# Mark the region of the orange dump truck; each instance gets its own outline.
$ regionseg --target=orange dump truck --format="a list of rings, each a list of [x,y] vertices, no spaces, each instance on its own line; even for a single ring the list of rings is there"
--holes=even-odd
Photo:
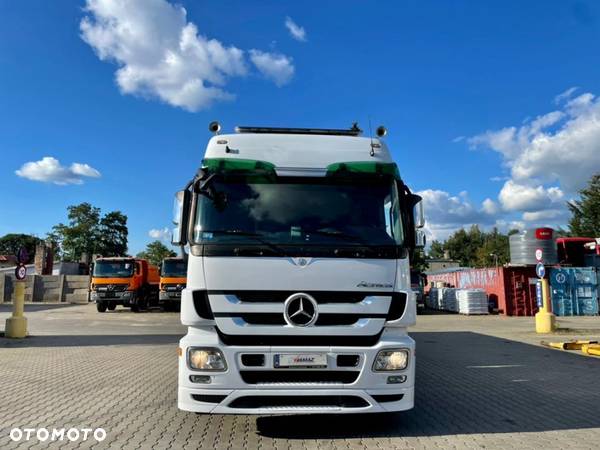
[[[90,290],[91,294],[91,300],[95,301],[99,313],[107,310],[113,310],[119,305],[130,307],[132,311],[137,312],[150,306],[158,306],[159,277],[158,268],[150,264],[146,260],[129,257],[111,257],[109,258],[98,258],[93,266]]]
[[[182,290],[186,287],[187,277],[187,262],[181,258],[174,257],[163,259],[160,268],[160,279],[159,304],[166,309],[178,309],[180,306]]]

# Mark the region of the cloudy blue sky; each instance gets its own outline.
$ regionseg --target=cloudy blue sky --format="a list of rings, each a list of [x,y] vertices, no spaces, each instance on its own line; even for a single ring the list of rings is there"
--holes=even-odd
[[[357,121],[363,126],[385,124],[389,130],[387,139],[405,180],[425,198],[430,238],[442,239],[458,227],[474,224],[502,227],[564,224],[568,218],[565,205],[600,167],[600,40],[600,4],[592,1],[508,1],[486,2],[390,1],[248,2],[242,1],[92,0],[49,2],[44,0],[0,1],[0,233],[23,232],[44,236],[55,223],[66,220],[66,206],[87,200],[105,211],[119,209],[129,216],[131,253],[139,252],[153,237],[161,237],[169,224],[173,192],[181,188],[198,167],[208,135],[207,122],[219,119],[226,132],[238,124],[285,126],[343,127]]]

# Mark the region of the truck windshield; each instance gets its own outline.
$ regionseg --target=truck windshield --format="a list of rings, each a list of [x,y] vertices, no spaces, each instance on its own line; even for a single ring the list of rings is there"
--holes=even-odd
[[[96,261],[94,265],[93,274],[94,277],[101,277],[108,278],[106,277],[117,278],[127,278],[132,276],[134,269],[134,265],[133,261]]]
[[[180,260],[164,260],[162,265],[161,272],[161,276],[166,277],[186,277],[187,265],[184,261]]]
[[[403,245],[403,232],[395,183],[390,178],[358,177],[352,179],[331,177],[279,177],[272,181],[253,181],[251,177],[231,177],[226,180],[218,177],[212,182],[210,192],[198,196],[194,234],[194,242],[201,243],[287,244],[318,245]]]

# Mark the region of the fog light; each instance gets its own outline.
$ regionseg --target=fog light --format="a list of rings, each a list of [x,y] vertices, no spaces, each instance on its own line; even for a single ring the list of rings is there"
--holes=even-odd
[[[375,359],[373,366],[373,371],[391,371],[402,370],[406,368],[408,364],[408,357],[409,351],[406,349],[392,349],[390,350],[383,350],[378,353]]]
[[[194,383],[198,383],[209,384],[211,383],[211,377],[208,375],[190,375],[190,381]]]
[[[227,368],[224,356],[220,350],[211,348],[190,348],[188,351],[188,363],[190,368],[195,370],[216,371],[225,371]]]
[[[407,377],[406,375],[397,375],[395,376],[389,376],[387,379],[387,384],[396,384],[403,383],[406,381]]]

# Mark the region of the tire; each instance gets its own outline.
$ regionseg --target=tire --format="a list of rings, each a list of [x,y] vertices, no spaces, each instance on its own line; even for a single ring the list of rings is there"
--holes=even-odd
[[[115,310],[117,305],[115,304],[117,303],[109,303],[107,306],[108,310],[113,311]]]
[[[133,304],[135,305],[131,305],[131,311],[136,313],[140,312],[140,309],[138,304]]]
[[[107,304],[104,302],[97,302],[96,305],[97,311],[101,313],[102,313],[106,312],[107,308]]]

